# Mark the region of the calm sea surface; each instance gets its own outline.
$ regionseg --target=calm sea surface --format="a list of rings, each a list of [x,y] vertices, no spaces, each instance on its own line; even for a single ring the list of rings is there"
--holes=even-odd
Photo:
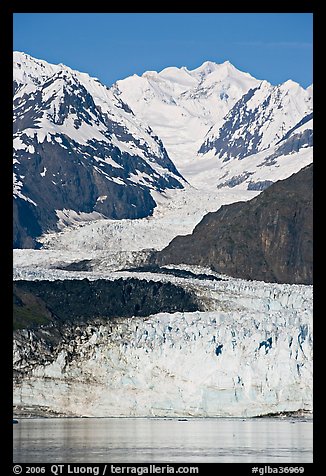
[[[176,419],[108,418],[54,418],[48,419],[20,419],[18,424],[13,425],[14,440],[13,445],[14,449],[13,462],[18,463],[138,463],[207,463],[211,462],[284,463],[312,462],[313,426],[312,419],[287,418],[283,419],[270,418],[252,419],[191,419],[184,421]]]

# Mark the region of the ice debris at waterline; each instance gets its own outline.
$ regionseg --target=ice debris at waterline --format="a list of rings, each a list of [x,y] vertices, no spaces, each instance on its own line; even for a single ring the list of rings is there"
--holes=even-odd
[[[14,336],[14,367],[15,371],[14,402],[16,415],[28,408],[33,415],[44,411],[73,416],[212,417],[248,417],[274,413],[312,410],[312,287],[300,285],[281,285],[235,280],[206,283],[210,293],[211,311],[160,313],[146,317],[129,317],[78,325],[66,324],[58,330],[54,327],[17,331]],[[48,344],[52,332],[57,337]]]

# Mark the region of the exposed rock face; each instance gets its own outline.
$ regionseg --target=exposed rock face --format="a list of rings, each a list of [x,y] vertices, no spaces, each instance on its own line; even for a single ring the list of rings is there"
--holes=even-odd
[[[177,263],[196,264],[210,267],[216,271],[237,277],[283,283],[296,283],[311,284],[313,277],[312,234],[312,220],[313,166],[309,165],[287,179],[273,184],[252,200],[223,206],[216,212],[207,214],[190,235],[177,237],[163,250],[157,253],[156,259],[159,264]]]
[[[295,129],[312,120],[312,103],[310,91],[302,89],[299,84],[289,81],[277,86],[273,86],[266,81],[262,81],[259,86],[251,89],[241,97],[225,117],[223,122],[219,122],[213,126],[199,150],[203,155],[214,148],[217,157],[225,161],[235,158],[242,159],[272,146],[290,135]],[[297,151],[300,148],[300,140],[297,137]],[[285,155],[290,148],[288,144],[288,150],[279,151]],[[308,141],[308,136],[301,141],[302,142]],[[312,138],[312,131],[309,132]]]

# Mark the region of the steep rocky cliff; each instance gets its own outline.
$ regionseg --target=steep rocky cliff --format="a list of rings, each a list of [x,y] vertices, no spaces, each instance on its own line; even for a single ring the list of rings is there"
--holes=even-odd
[[[258,196],[247,202],[239,202],[221,207],[217,212],[207,214],[190,235],[176,237],[167,247],[157,254],[156,259],[159,264],[177,263],[196,264],[210,267],[218,272],[237,277],[283,283],[295,283],[312,284],[313,274],[312,240],[313,236],[312,228],[313,224],[312,204],[313,186],[313,165],[309,165],[289,178],[273,184]]]

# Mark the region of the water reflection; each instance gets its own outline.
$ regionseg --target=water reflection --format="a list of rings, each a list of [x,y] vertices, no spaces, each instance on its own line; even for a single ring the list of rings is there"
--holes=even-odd
[[[251,463],[266,462],[287,463],[312,462],[312,419],[274,419],[270,418],[254,419],[190,419],[186,421],[175,419],[105,418],[79,419],[75,418],[63,419],[22,419],[13,427],[14,439],[14,463],[31,463],[47,462],[52,463],[79,463],[122,462],[126,463],[183,462],[246,462]]]

